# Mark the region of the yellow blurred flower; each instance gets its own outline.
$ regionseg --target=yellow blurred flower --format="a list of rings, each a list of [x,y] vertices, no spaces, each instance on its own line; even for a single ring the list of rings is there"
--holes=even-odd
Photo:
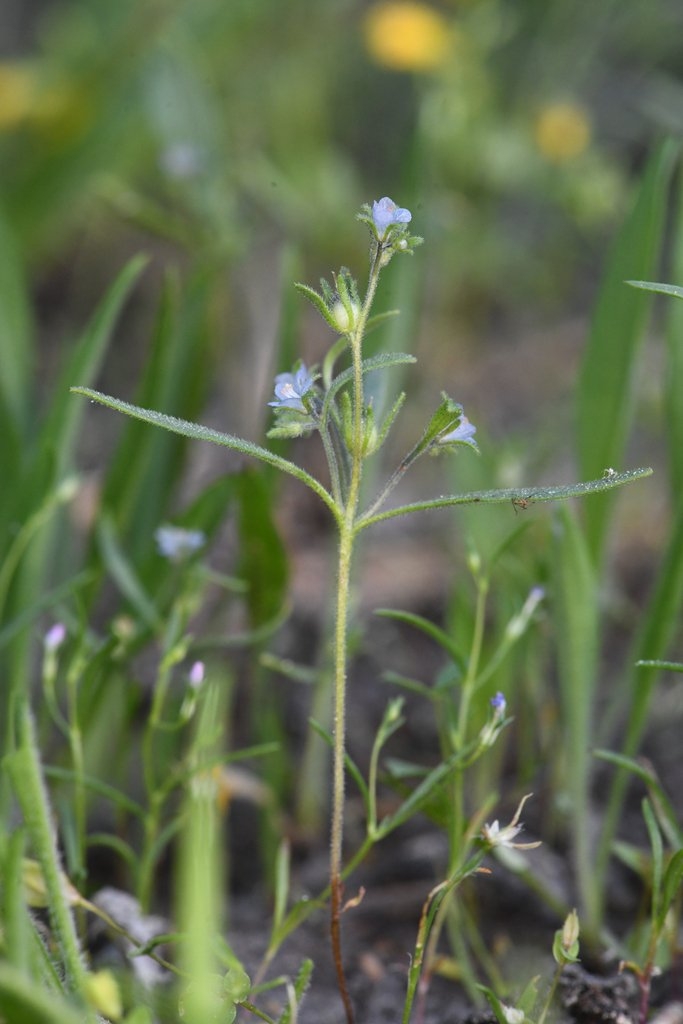
[[[35,132],[54,148],[60,149],[67,146],[84,135],[90,126],[95,116],[92,101],[92,96],[79,84],[55,78],[49,85],[44,87],[30,113],[30,123]]]
[[[95,1010],[104,1015],[110,1020],[115,1021],[120,1020],[123,1014],[122,999],[118,984],[112,972],[106,968],[91,974],[86,975],[85,983],[86,997],[89,1003]]]
[[[36,83],[34,73],[29,68],[18,63],[2,62],[0,66],[0,131],[10,131],[22,123],[32,110],[36,89]]]
[[[426,4],[412,0],[386,0],[371,7],[364,20],[364,36],[367,49],[377,63],[396,71],[424,71],[433,69],[443,63],[447,56],[453,39],[452,31],[442,15]]]
[[[0,132],[10,132],[23,125],[42,135],[49,141],[61,146],[82,135],[93,119],[91,98],[84,90],[64,81],[41,81],[32,67],[27,64],[0,62]]]
[[[583,108],[571,102],[557,102],[545,106],[537,115],[534,126],[534,135],[536,146],[543,156],[551,163],[562,164],[575,158],[586,150],[591,140],[591,126],[587,114]]]

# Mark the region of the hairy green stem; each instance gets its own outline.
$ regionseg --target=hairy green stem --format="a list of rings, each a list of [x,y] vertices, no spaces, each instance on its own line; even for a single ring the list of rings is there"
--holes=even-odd
[[[6,757],[4,763],[10,778],[25,821],[28,834],[44,878],[51,924],[61,957],[66,988],[80,998],[84,990],[85,969],[78,943],[75,926],[66,891],[66,879],[61,870],[60,860],[48,797],[45,787],[35,736],[33,717],[26,702],[19,713],[19,748]]]
[[[346,734],[347,643],[350,591],[350,577],[362,472],[364,441],[364,402],[362,360],[362,342],[365,328],[376,290],[380,269],[380,246],[378,245],[372,260],[367,291],[350,344],[353,368],[353,431],[349,485],[342,516],[338,520],[339,527],[336,622],[335,626],[332,815],[330,847],[330,925],[333,955],[339,988],[348,1024],[353,1024],[354,1016],[343,967],[341,943],[343,827],[344,823],[344,765]]]

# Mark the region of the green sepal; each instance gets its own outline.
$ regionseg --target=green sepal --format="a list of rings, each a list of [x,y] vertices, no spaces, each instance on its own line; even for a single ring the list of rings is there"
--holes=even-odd
[[[285,1007],[279,1019],[278,1024],[290,1024],[294,1014],[298,1009],[309,986],[314,964],[312,960],[308,959],[304,959],[294,982],[294,1001],[290,1000]]]
[[[307,298],[333,330],[338,334],[338,328],[333,315],[326,301],[321,295],[308,285],[298,282],[293,285],[303,296]],[[323,286],[329,287],[326,282],[322,282]]]
[[[394,224],[389,226],[384,235],[380,237],[374,221],[370,204],[364,203],[356,219],[367,226],[377,245],[382,266],[386,265],[395,253],[412,254],[413,249],[422,244],[424,240],[421,236],[415,236],[408,234],[408,226],[404,224]]]
[[[552,954],[555,961],[559,966],[564,966],[571,963],[575,963],[579,961],[578,952],[579,954],[579,941],[574,942],[569,949],[565,948],[563,941],[563,929],[558,929],[554,935],[552,950]]]
[[[295,410],[282,410],[275,425],[268,430],[266,436],[270,439],[291,439],[310,435],[317,427],[316,423],[313,419],[304,417]]]
[[[405,400],[406,396],[405,392],[401,392],[385,417],[380,428],[371,453],[378,451],[383,444]]]
[[[376,734],[375,745],[379,748],[383,747],[391,736],[402,727],[405,722],[405,718],[402,714],[405,701],[403,697],[391,698],[386,707],[382,720]]]
[[[362,453],[365,458],[376,450],[378,436],[375,422],[374,409],[371,403],[366,408],[363,423],[363,430]],[[348,397],[348,391],[343,394]]]
[[[343,391],[339,398],[341,427],[344,443],[348,451],[351,451],[353,444],[354,425],[353,424],[353,413],[351,397],[348,391]]]
[[[516,1008],[524,1012],[526,1017],[530,1017],[535,1007],[538,996],[538,990],[540,975],[535,975],[527,984],[519,997],[516,1001]]]
[[[236,1003],[241,1002],[247,998],[251,990],[251,981],[247,973],[242,969],[238,967],[231,967],[226,973],[223,979],[223,990],[227,998]]]
[[[446,393],[442,391],[442,401],[430,420],[422,437],[411,453],[411,461],[423,454],[426,450],[431,449],[438,443],[439,439],[458,427],[464,415],[462,405],[450,398]],[[465,441],[448,442],[445,447],[464,444],[478,451],[476,443],[472,439]]]
[[[349,314],[354,306],[359,309],[361,304],[357,284],[347,267],[342,267],[338,274],[334,275],[334,280],[338,298]]]

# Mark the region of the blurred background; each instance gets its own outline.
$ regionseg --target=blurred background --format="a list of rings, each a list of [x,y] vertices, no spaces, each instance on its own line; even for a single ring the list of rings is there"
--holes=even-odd
[[[382,285],[379,306],[404,310],[381,344],[417,352],[421,364],[409,377],[415,418],[405,411],[397,449],[410,442],[446,387],[499,453],[498,483],[519,483],[521,456],[537,474],[550,462],[555,480],[570,451],[571,399],[589,314],[607,251],[654,143],[683,129],[683,86],[680,79],[683,12],[677,0],[604,1],[596,7],[555,0],[476,0],[376,2],[278,0],[145,0],[50,2],[5,0],[0,11],[0,232],[6,285],[15,289],[11,315],[5,310],[0,332],[23,331],[24,375],[38,369],[37,403],[45,396],[58,364],[129,256],[143,251],[152,258],[127,307],[97,378],[101,388],[130,398],[149,356],[162,278],[172,276],[184,291],[186,366],[184,384],[194,413],[212,403],[214,424],[259,440],[264,433],[273,374],[299,357],[319,361],[331,341],[327,331],[293,293],[292,279],[311,282],[343,263],[364,279],[368,239],[353,217],[361,203],[387,194],[414,211],[414,229],[428,241],[414,260],[396,261]],[[101,429],[85,441],[85,461],[101,467],[109,450]],[[645,383],[644,402],[656,416],[658,393]],[[9,378],[7,344],[0,346],[6,383]],[[182,409],[169,395],[165,412]]]
[[[430,360],[446,375],[452,353],[462,362],[472,344],[521,345],[519,331],[586,313],[605,251],[653,141],[683,128],[680,42],[683,14],[676,0],[603,1],[597,8],[558,0],[453,0],[441,3],[274,0],[143,0],[56,2],[5,0],[0,13],[0,204],[5,245],[16,246],[27,269],[38,314],[38,334],[53,350],[92,308],[108,282],[130,253],[145,249],[154,257],[146,288],[163,267],[213,275],[214,343],[211,356],[220,362],[230,349],[267,345],[276,320],[267,316],[281,299],[283,265],[288,258],[300,274],[314,277],[343,262],[362,272],[367,241],[353,218],[360,203],[387,194],[414,210],[414,226],[429,242],[395,290],[420,292],[420,336],[429,332]],[[318,357],[321,340],[312,339],[308,358]],[[259,400],[266,381],[259,376],[255,388]]]

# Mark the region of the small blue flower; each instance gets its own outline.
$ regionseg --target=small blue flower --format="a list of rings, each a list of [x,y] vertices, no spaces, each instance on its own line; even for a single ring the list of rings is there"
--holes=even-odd
[[[283,373],[276,376],[274,389],[276,400],[268,403],[270,406],[281,409],[292,409],[306,414],[307,410],[302,399],[310,390],[313,385],[313,379],[303,362],[294,373]]]
[[[46,651],[51,652],[55,652],[65,641],[67,634],[66,626],[62,622],[57,622],[48,630],[44,637],[44,646]]]
[[[191,667],[188,676],[188,680],[190,687],[194,690],[198,690],[205,678],[205,664],[201,661],[195,661]]]
[[[374,223],[380,238],[384,238],[389,227],[393,225],[406,224],[410,222],[412,218],[411,212],[407,209],[398,207],[388,196],[373,202],[372,211],[372,215]]]
[[[154,532],[159,552],[163,556],[174,562],[179,562],[189,557],[202,547],[206,541],[205,534],[199,530],[190,530],[170,525],[162,525]]]
[[[507,703],[504,694],[499,691],[490,700],[490,705],[497,717],[503,717],[505,713]]]
[[[463,414],[457,427],[449,433],[439,438],[439,443],[444,444],[457,442],[464,443],[468,443],[474,446],[477,444],[472,440],[476,432],[476,427],[471,423],[467,417]]]

